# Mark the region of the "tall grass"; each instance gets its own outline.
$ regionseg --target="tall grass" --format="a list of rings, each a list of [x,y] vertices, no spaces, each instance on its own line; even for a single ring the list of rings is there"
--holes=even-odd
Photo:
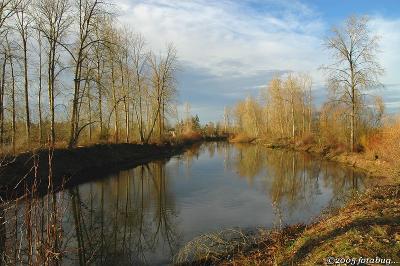
[[[387,124],[380,129],[368,135],[362,137],[361,140],[362,145],[364,146],[367,153],[375,159],[382,159],[389,162],[395,166],[400,168],[400,116],[392,122]]]
[[[0,203],[0,264],[5,265],[60,265],[64,253],[62,220],[64,212],[64,206],[63,193],[55,193],[58,189],[54,187],[52,171],[53,153],[54,148],[49,145],[48,151],[49,173],[48,178],[42,181],[38,175],[39,156],[35,153],[32,157],[33,180],[26,178],[21,178],[20,182],[14,187],[14,190],[23,190],[24,194],[17,198],[11,194],[11,200],[2,200]],[[42,197],[39,191],[40,182],[46,182],[47,187],[46,196]]]

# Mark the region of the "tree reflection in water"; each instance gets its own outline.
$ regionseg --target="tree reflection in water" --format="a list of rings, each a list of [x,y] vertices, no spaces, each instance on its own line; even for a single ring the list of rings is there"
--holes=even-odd
[[[53,196],[30,198],[22,202],[8,202],[0,206],[0,248],[3,260],[10,264],[36,262],[42,261],[47,256],[41,251],[35,252],[47,238],[49,243],[55,242],[47,236],[47,232],[53,232],[46,220],[46,199],[50,199],[59,205],[57,218],[62,219],[62,224],[55,224],[60,233],[56,242],[59,253],[53,255],[64,264],[123,265],[168,264],[181,246],[196,235],[218,229],[237,225],[254,226],[261,224],[269,226],[302,221],[321,211],[328,203],[332,206],[339,204],[347,197],[364,186],[362,175],[349,168],[338,167],[335,163],[318,160],[310,155],[283,150],[270,150],[258,145],[233,145],[223,142],[217,142],[194,146],[182,155],[169,161],[157,161],[118,173],[108,178],[74,187]],[[28,236],[33,240],[27,242]]]
[[[226,145],[225,159],[232,160],[227,164],[234,166],[240,177],[246,178],[250,186],[254,186],[254,178],[260,176],[261,185],[257,182],[257,189],[261,188],[265,188],[265,193],[269,197],[275,208],[283,208],[287,209],[290,215],[297,210],[310,208],[310,204],[319,204],[315,202],[316,196],[321,194],[321,185],[331,190],[332,197],[329,207],[335,207],[340,204],[355,192],[363,188],[364,174],[352,168],[340,166],[336,163],[318,159],[307,153],[288,151],[290,150],[270,150],[260,145],[242,144],[234,145]]]
[[[168,180],[165,175],[165,162],[159,161],[147,165],[143,165],[132,170],[121,171],[118,177],[94,184],[69,190],[71,197],[71,211],[74,221],[75,239],[78,249],[78,258],[81,265],[88,262],[98,264],[138,265],[148,262],[149,256],[156,256],[159,250],[167,250],[172,257],[174,248],[178,246],[178,236],[174,221],[176,215],[173,196],[168,189]]]

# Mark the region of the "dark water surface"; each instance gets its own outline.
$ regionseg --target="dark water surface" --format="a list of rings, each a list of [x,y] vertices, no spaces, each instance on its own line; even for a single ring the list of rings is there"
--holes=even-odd
[[[199,235],[227,228],[238,227],[242,228],[271,227],[281,224],[308,223],[329,206],[337,206],[350,194],[365,187],[362,174],[334,163],[318,160],[306,154],[280,150],[272,150],[256,145],[235,145],[220,142],[208,143],[193,147],[183,154],[166,161],[158,161],[112,175],[105,179],[86,184],[61,192],[64,200],[63,219],[63,244],[66,250],[67,258],[62,261],[64,265],[78,265],[81,259],[96,265],[139,265],[143,264],[158,265],[170,264],[174,255],[184,244]]]

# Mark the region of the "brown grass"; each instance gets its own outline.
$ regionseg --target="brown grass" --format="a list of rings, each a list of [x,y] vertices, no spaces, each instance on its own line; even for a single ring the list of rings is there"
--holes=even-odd
[[[186,142],[191,142],[198,141],[202,139],[202,135],[199,133],[195,131],[188,129],[190,130],[186,130],[179,136],[178,137],[181,141]]]
[[[372,149],[376,150],[377,155],[382,158],[388,161],[394,163],[398,167],[400,167],[400,118],[398,118],[395,123],[389,126],[383,128],[381,135],[382,139],[376,146],[376,148],[372,146]]]
[[[305,135],[301,138],[300,143],[300,145],[309,145],[314,144],[316,143],[315,138],[315,136],[313,134],[309,133]]]
[[[244,133],[240,133],[233,135],[229,140],[229,142],[234,143],[249,143],[254,141],[255,139],[248,136]]]
[[[400,168],[400,117],[393,122],[387,125],[380,129],[361,136],[360,140],[360,144],[365,148],[365,152],[367,156],[371,159],[381,159],[386,161],[398,168]]]

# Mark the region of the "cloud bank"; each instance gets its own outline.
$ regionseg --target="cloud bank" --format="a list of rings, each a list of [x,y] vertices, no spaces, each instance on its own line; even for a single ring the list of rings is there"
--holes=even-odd
[[[247,95],[257,95],[261,87],[266,84],[273,75],[296,71],[309,72],[313,77],[316,90],[323,90],[324,78],[318,68],[329,59],[321,44],[330,27],[316,10],[311,8],[299,1],[253,0],[236,1],[230,0],[215,1],[203,0],[172,1],[168,0],[119,0],[117,4],[121,13],[121,22],[130,25],[134,30],[143,34],[149,47],[156,51],[162,51],[167,43],[172,43],[177,47],[181,68],[178,78],[179,100],[181,107],[185,101],[190,101],[193,113],[199,113],[201,121],[216,121],[222,118],[224,106],[232,104]],[[400,59],[396,50],[400,43],[400,20],[389,21],[379,17],[373,17],[371,25],[382,37],[382,64],[387,70],[383,83],[392,85],[391,90],[397,91],[400,80],[396,66],[400,64]],[[386,100],[391,101],[388,93]]]

